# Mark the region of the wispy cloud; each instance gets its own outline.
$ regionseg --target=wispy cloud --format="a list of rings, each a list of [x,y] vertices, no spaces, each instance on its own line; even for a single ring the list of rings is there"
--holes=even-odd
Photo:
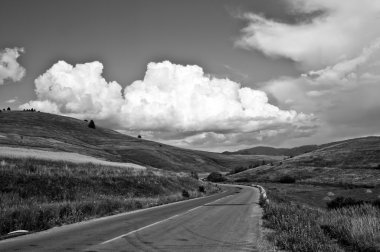
[[[374,111],[380,111],[380,101],[377,96],[380,92],[380,72],[378,67],[380,60],[380,30],[376,28],[380,17],[380,1],[365,0],[361,1],[353,0],[342,1],[338,0],[294,0],[287,2],[292,15],[307,15],[314,13],[309,20],[293,24],[269,19],[264,16],[253,13],[242,13],[239,17],[246,20],[247,24],[242,30],[242,35],[234,44],[248,50],[258,50],[270,57],[285,57],[293,60],[304,73],[297,77],[276,77],[264,84],[263,90],[272,95],[278,102],[279,106],[315,114],[319,119],[322,126],[319,129],[317,141],[329,141],[329,137],[344,136],[354,136],[380,133],[374,125],[380,124],[380,119]]]
[[[344,1],[338,0],[297,0],[293,1],[288,1],[290,8],[294,13],[307,14],[312,12],[319,11],[323,14],[313,18],[310,22],[304,22],[293,24],[286,23],[268,19],[261,15],[253,13],[245,13],[240,16],[247,21],[248,25],[242,30],[242,36],[236,41],[236,45],[246,49],[255,49],[260,51],[269,56],[276,57],[284,57],[289,58],[299,63],[307,69],[319,69],[338,62],[355,56],[365,47],[369,45],[372,41],[380,36],[380,29],[376,29],[379,23],[380,7],[380,2],[371,0],[361,0],[363,1],[351,0]]]
[[[12,104],[18,101],[18,97],[15,97],[15,98],[7,100],[6,103],[11,104]]]

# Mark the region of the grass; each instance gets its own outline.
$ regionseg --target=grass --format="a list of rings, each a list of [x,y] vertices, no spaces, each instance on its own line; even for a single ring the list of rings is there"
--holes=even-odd
[[[199,182],[190,176],[179,176],[172,174],[159,175],[150,169],[141,170],[102,166],[91,163],[81,164],[59,161],[54,161],[30,159],[1,158],[0,163],[0,236],[15,230],[24,229],[31,231],[38,231],[50,228],[54,226],[86,220],[91,218],[109,215],[121,212],[128,211],[200,196],[217,192],[219,189],[211,184]],[[203,192],[199,189],[203,185]]]
[[[89,156],[83,155],[77,153],[67,152],[48,151],[32,149],[24,148],[10,147],[0,146],[1,157],[21,158],[25,159],[26,158],[30,158],[47,160],[56,161],[62,161],[76,163],[92,163],[105,166],[111,166],[115,167],[115,166],[127,168],[144,169],[146,167],[130,163],[112,162],[103,160]]]
[[[353,251],[364,251],[368,252],[373,251],[380,251],[380,209],[368,204],[352,206],[328,211],[321,216],[319,222],[322,227],[330,237],[337,239],[339,243]]]
[[[356,205],[350,205],[334,209],[327,209],[325,200],[321,199],[319,203],[315,204],[309,204],[310,196],[308,200],[306,193],[302,198],[295,194],[301,190],[298,185],[293,184],[287,185],[281,184],[277,184],[281,189],[276,188],[274,184],[266,184],[265,188],[268,194],[270,204],[265,204],[263,208],[264,212],[263,218],[265,227],[275,230],[268,235],[268,239],[274,243],[278,248],[290,251],[358,251],[375,252],[380,251],[380,209],[368,203]],[[336,198],[339,193],[356,197],[361,194],[349,193],[349,189],[345,191],[341,188],[336,188],[336,194],[331,191],[332,188],[321,188],[318,192]],[[311,191],[312,186],[315,190],[315,186],[307,185],[303,185]]]
[[[300,184],[268,183],[260,183],[267,191],[268,197],[278,202],[293,202],[299,204],[323,209],[327,207],[327,203],[339,197],[350,197],[357,200],[372,201],[380,198],[380,187],[377,187],[369,189],[364,187],[357,187],[351,188],[343,186],[319,185]]]
[[[252,155],[225,155],[218,153],[183,149],[152,141],[146,140],[144,134],[141,139],[136,136],[130,136],[108,129],[102,127],[102,121],[95,121],[96,129],[89,129],[88,122],[68,117],[45,113],[16,111],[0,113],[0,146],[35,149],[56,152],[64,152],[77,153],[85,156],[114,162],[131,163],[173,171],[195,171],[200,172],[223,171],[228,171],[231,167],[240,166],[247,166],[258,161],[267,160],[269,161],[278,159],[272,157]],[[82,118],[90,120],[92,118]]]
[[[319,225],[317,221],[321,215],[320,211],[307,209],[295,205],[284,203],[277,203],[270,201],[271,202],[264,207],[264,212],[263,219],[264,217],[266,227],[273,229],[275,232],[270,235],[269,240],[273,241],[275,245],[281,249],[300,252],[309,252],[322,251],[329,252],[342,251],[337,244],[336,244],[327,236],[325,234],[323,230]]]

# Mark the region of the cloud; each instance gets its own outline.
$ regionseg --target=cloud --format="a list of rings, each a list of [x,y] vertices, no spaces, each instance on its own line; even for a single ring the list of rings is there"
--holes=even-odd
[[[38,100],[30,102],[21,106],[21,108],[28,108],[32,107],[38,110],[82,118],[89,117],[104,120],[113,120],[118,117],[123,100],[121,94],[122,88],[117,82],[107,82],[102,76],[103,66],[100,62],[96,62],[81,64],[77,64],[75,67],[63,61],[59,61],[43,74],[35,80],[35,90]]]
[[[367,47],[363,48],[359,55],[350,59],[344,60],[319,70],[307,72],[296,78],[284,77],[272,80],[266,83],[264,90],[274,96],[280,105],[289,109],[301,110],[307,113],[313,113],[320,119],[321,128],[324,133],[320,132],[317,141],[328,142],[333,138],[338,136],[343,137],[351,137],[367,135],[375,135],[380,133],[376,127],[380,122],[378,115],[378,111],[380,107],[380,101],[377,96],[380,92],[380,76],[377,64],[380,54],[380,40],[375,40]]]
[[[17,61],[20,55],[20,53],[24,53],[24,49],[22,48],[5,48],[4,50],[0,51],[0,85],[4,84],[4,81],[9,79],[13,81],[14,82],[19,81],[24,77],[25,73],[25,68],[20,65]]]
[[[246,27],[242,29],[242,35],[236,42],[237,46],[247,49],[256,49],[271,57],[284,57],[289,58],[299,63],[306,69],[319,69],[356,56],[363,48],[367,46],[380,36],[380,30],[375,28],[378,26],[380,11],[380,2],[371,0],[349,0],[345,1],[337,0],[288,0],[291,15],[309,15],[318,11],[323,14],[313,17],[310,21],[291,24],[274,20],[268,19],[263,16],[253,13],[245,13],[240,16],[248,22]]]
[[[166,61],[158,63],[149,63],[143,80],[138,80],[126,87],[122,94],[122,86],[115,82],[107,82],[102,76],[103,65],[98,62],[79,64],[72,66],[61,60],[35,80],[37,99],[21,106],[21,108],[33,107],[38,110],[72,116],[80,118],[93,118],[115,126],[114,128],[135,132],[146,132],[156,139],[164,139],[168,141],[188,137],[187,144],[200,144],[194,140],[198,137],[202,138],[202,134],[213,136],[213,142],[217,141],[227,144],[238,139],[244,139],[243,134],[250,134],[260,139],[259,132],[270,132],[264,137],[273,138],[278,134],[286,134],[293,137],[300,137],[312,134],[315,130],[316,123],[314,116],[290,110],[283,110],[269,103],[265,92],[248,88],[228,79],[222,79],[213,77],[204,73],[201,67],[194,65],[183,66]]]
[[[17,102],[18,101],[18,97],[15,97],[15,98],[7,100],[6,103],[12,104],[13,103]]]
[[[337,64],[315,71],[311,71],[301,76],[310,79],[315,85],[325,85],[329,86],[334,85],[346,85],[354,80],[356,85],[358,82],[359,74],[362,69],[358,69],[361,67],[365,69],[368,68],[369,62],[380,48],[380,39],[376,39],[376,40],[369,45],[369,46],[364,48],[360,54],[356,57],[338,62]],[[370,73],[363,73],[363,78],[367,78],[369,80]]]

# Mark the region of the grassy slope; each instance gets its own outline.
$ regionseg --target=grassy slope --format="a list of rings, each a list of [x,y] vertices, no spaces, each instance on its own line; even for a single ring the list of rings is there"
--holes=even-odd
[[[274,160],[271,157],[250,155],[249,156],[233,155],[226,155],[208,152],[183,149],[121,134],[115,131],[97,126],[96,130],[87,127],[87,123],[77,119],[44,113],[34,112],[22,112],[14,111],[0,113],[0,146],[23,147],[46,150],[72,152],[95,157],[110,161],[123,162],[128,162],[170,170],[177,171],[193,170],[198,171],[226,171],[237,166],[246,166],[258,160]]]
[[[319,185],[376,187],[380,186],[380,137],[366,137],[327,144],[314,151],[307,153],[276,163],[255,168],[230,176],[231,179],[248,179],[254,181],[277,181],[286,174],[295,178],[298,183]]]
[[[274,231],[267,237],[279,248],[291,251],[380,251],[380,211],[370,205],[365,205],[350,207],[334,210],[327,210],[325,204],[338,197],[350,197],[357,200],[372,201],[380,198],[380,137],[367,137],[331,143],[320,146],[314,151],[281,161],[272,165],[264,165],[229,176],[229,179],[258,181],[266,190],[270,202],[264,208],[264,225]],[[295,179],[295,183],[272,183],[286,177]]]
[[[59,161],[52,161],[32,159],[8,158],[2,158],[0,162],[0,236],[14,230],[25,229],[32,231],[43,230],[54,226],[81,221],[87,219],[166,203],[217,192],[219,188],[211,184],[201,182],[190,177],[183,177],[167,174],[163,176],[156,175],[151,169],[139,170],[117,167],[110,167],[88,163],[81,164]]]
[[[256,147],[247,149],[239,150],[235,152],[224,152],[224,154],[231,154],[252,155],[262,155],[283,156],[294,156],[313,151],[314,150],[318,148],[318,146],[316,145],[304,145],[306,146],[302,146],[291,148],[277,148],[261,146]]]

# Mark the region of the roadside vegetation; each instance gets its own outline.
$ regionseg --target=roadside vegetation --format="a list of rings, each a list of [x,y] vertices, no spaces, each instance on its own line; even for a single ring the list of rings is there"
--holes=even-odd
[[[194,174],[181,176],[170,172],[161,173],[148,168],[143,170],[104,166],[90,163],[80,164],[58,161],[39,160],[27,158],[23,159],[9,158],[0,158],[0,236],[15,230],[25,229],[31,231],[38,231],[65,224],[77,222],[93,218],[162,204],[205,195],[217,192],[219,188],[209,183],[200,182],[194,178]]]
[[[280,249],[291,251],[307,252],[308,251],[344,251],[375,252],[380,251],[380,200],[360,200],[341,196],[323,201],[325,207],[311,206],[299,197],[293,197],[289,196],[289,190],[281,194],[279,190],[274,190],[275,185],[271,183],[271,186],[265,187],[267,191],[270,203],[263,206],[264,214],[263,213],[264,226],[275,231],[270,233],[267,238],[275,244]],[[334,192],[329,192],[330,198],[335,196]],[[282,197],[285,195],[289,197]]]

